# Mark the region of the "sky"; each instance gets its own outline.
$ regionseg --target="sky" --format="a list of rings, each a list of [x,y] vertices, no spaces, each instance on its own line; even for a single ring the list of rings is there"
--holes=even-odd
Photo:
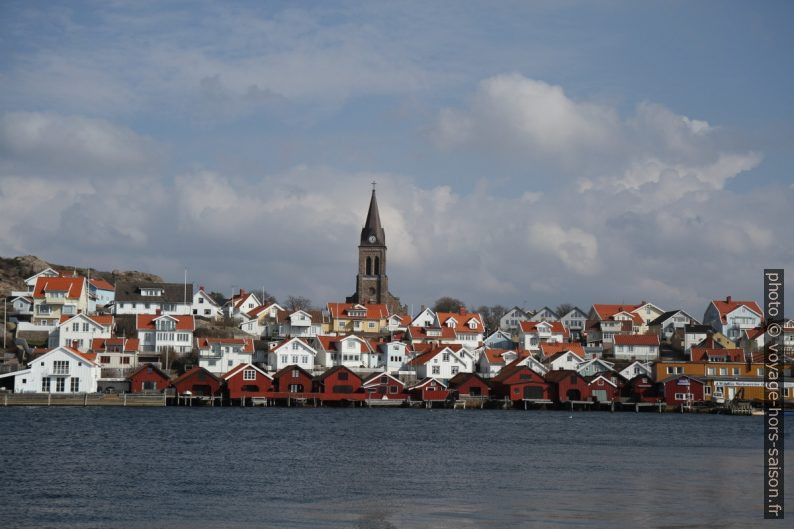
[[[415,311],[442,296],[455,296],[470,305],[493,304],[527,307],[651,301],[664,309],[683,308],[699,318],[712,298],[762,299],[763,268],[791,268],[794,261],[794,98],[792,2],[578,2],[526,2],[0,2],[0,256],[35,255],[54,263],[152,272],[172,281],[187,281],[229,294],[233,288],[264,288],[280,300],[290,295],[306,296],[319,306],[354,292],[358,241],[374,180],[388,246],[387,270],[391,291]]]

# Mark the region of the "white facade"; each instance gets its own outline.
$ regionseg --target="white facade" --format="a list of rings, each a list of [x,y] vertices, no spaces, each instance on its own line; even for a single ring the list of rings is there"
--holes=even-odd
[[[224,311],[226,316],[237,320],[248,319],[247,314],[261,305],[261,303],[256,295],[251,292],[247,293],[241,290],[241,293],[237,295],[224,306]]]
[[[276,371],[291,365],[297,365],[305,370],[310,371],[314,369],[317,351],[300,338],[292,338],[281,344],[267,353],[268,361],[269,370]]]
[[[168,314],[156,317],[144,326],[140,325],[143,317],[149,319],[149,315],[138,315],[137,320],[137,329],[141,352],[162,352],[171,351],[184,354],[192,351],[193,343],[194,321],[192,315],[175,316]]]
[[[560,320],[565,328],[570,332],[571,336],[578,339],[584,331],[587,318],[587,314],[580,309],[576,307],[565,314],[561,316]]]
[[[529,322],[524,322],[519,329],[519,341],[523,348],[530,351],[539,351],[541,342],[563,343],[565,338],[564,332],[549,322],[540,322],[536,324],[532,324]]]
[[[199,366],[207,370],[216,375],[220,375],[226,373],[239,364],[247,364],[252,362],[254,350],[253,338],[229,339],[214,340],[211,338],[198,338],[197,342]]]
[[[678,329],[682,329],[687,325],[699,324],[693,317],[692,317],[682,310],[679,310],[667,315],[661,321],[654,320],[652,327],[662,339],[670,340]]]
[[[626,360],[636,359],[645,361],[658,359],[659,355],[659,345],[636,345],[638,344],[623,345],[615,344],[613,350],[614,358]]]
[[[80,393],[92,393],[97,391],[97,381],[100,377],[100,366],[66,347],[58,347],[46,353],[28,364],[29,368],[15,374],[14,393],[50,393],[57,394]]]
[[[529,321],[537,322],[546,321],[558,321],[559,317],[553,310],[547,307],[543,307],[534,313],[529,319]]]
[[[112,333],[111,324],[105,325],[84,314],[80,314],[60,323],[56,330],[49,336],[50,347],[62,346],[69,346],[84,352],[89,351],[93,338],[110,338]]]
[[[435,313],[431,309],[427,308],[419,313],[411,322],[411,326],[416,327],[428,327],[432,326],[437,325],[437,318]]]
[[[407,346],[404,342],[394,341],[379,344],[377,354],[377,365],[372,367],[380,368],[389,373],[397,372],[405,369],[408,361]]]
[[[11,302],[11,306],[13,310],[17,315],[22,316],[31,316],[33,313],[33,298],[26,296],[16,296]]]
[[[191,309],[193,315],[215,320],[222,318],[222,309],[218,303],[208,294],[204,291],[203,287],[193,294]]]
[[[517,306],[513,308],[500,318],[499,329],[505,331],[510,334],[517,332],[518,327],[521,321],[528,321],[529,317],[525,311]]]
[[[709,325],[714,329],[720,332],[731,340],[737,341],[741,338],[742,331],[761,326],[763,316],[750,309],[745,305],[740,305],[724,315],[725,322],[716,306],[712,302],[709,306],[704,315],[704,325]]]
[[[438,379],[449,379],[461,372],[474,372],[473,367],[473,362],[467,359],[462,348],[457,352],[450,348],[446,347],[439,350],[433,355],[425,359],[424,362],[414,364],[414,368],[418,379],[421,379],[430,377]]]
[[[641,375],[649,377],[652,377],[652,373],[651,364],[635,361],[623,369],[619,373],[624,379],[629,380],[637,376]]]
[[[578,370],[579,366],[584,363],[584,360],[574,353],[570,352],[566,352],[557,355],[546,364],[550,370]]]

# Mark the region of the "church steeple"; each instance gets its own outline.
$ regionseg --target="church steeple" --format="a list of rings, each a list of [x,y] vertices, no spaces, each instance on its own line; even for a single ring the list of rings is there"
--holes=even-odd
[[[368,212],[365,224],[361,231],[360,244],[365,245],[385,246],[385,233],[380,220],[378,207],[375,188],[373,182],[373,188]]]

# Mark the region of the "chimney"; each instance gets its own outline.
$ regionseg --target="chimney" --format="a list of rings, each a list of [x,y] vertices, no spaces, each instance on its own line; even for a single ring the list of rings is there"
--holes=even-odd
[[[463,306],[461,306],[459,310],[459,314],[463,315],[466,314],[466,308]]]
[[[730,304],[732,300],[732,297],[731,296],[727,296],[726,299],[726,303]]]
[[[200,286],[199,289],[199,291],[204,291],[205,287],[204,286]]]

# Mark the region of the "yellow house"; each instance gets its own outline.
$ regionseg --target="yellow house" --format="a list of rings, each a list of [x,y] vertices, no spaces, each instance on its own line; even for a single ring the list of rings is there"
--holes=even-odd
[[[702,379],[706,384],[704,388],[705,399],[717,402],[723,402],[738,398],[748,400],[764,400],[764,364],[760,362],[721,362],[705,361],[697,362],[675,361],[661,361],[654,364],[653,369],[655,380],[660,381],[670,376],[683,374]],[[786,402],[794,403],[794,382],[787,381],[785,385],[783,395]],[[790,379],[792,370],[789,364],[784,370],[786,379]]]
[[[341,303],[328,303],[327,307],[330,318],[329,332],[340,334],[356,333],[361,334],[379,334],[388,330],[388,319],[390,315],[386,304],[363,304]]]

